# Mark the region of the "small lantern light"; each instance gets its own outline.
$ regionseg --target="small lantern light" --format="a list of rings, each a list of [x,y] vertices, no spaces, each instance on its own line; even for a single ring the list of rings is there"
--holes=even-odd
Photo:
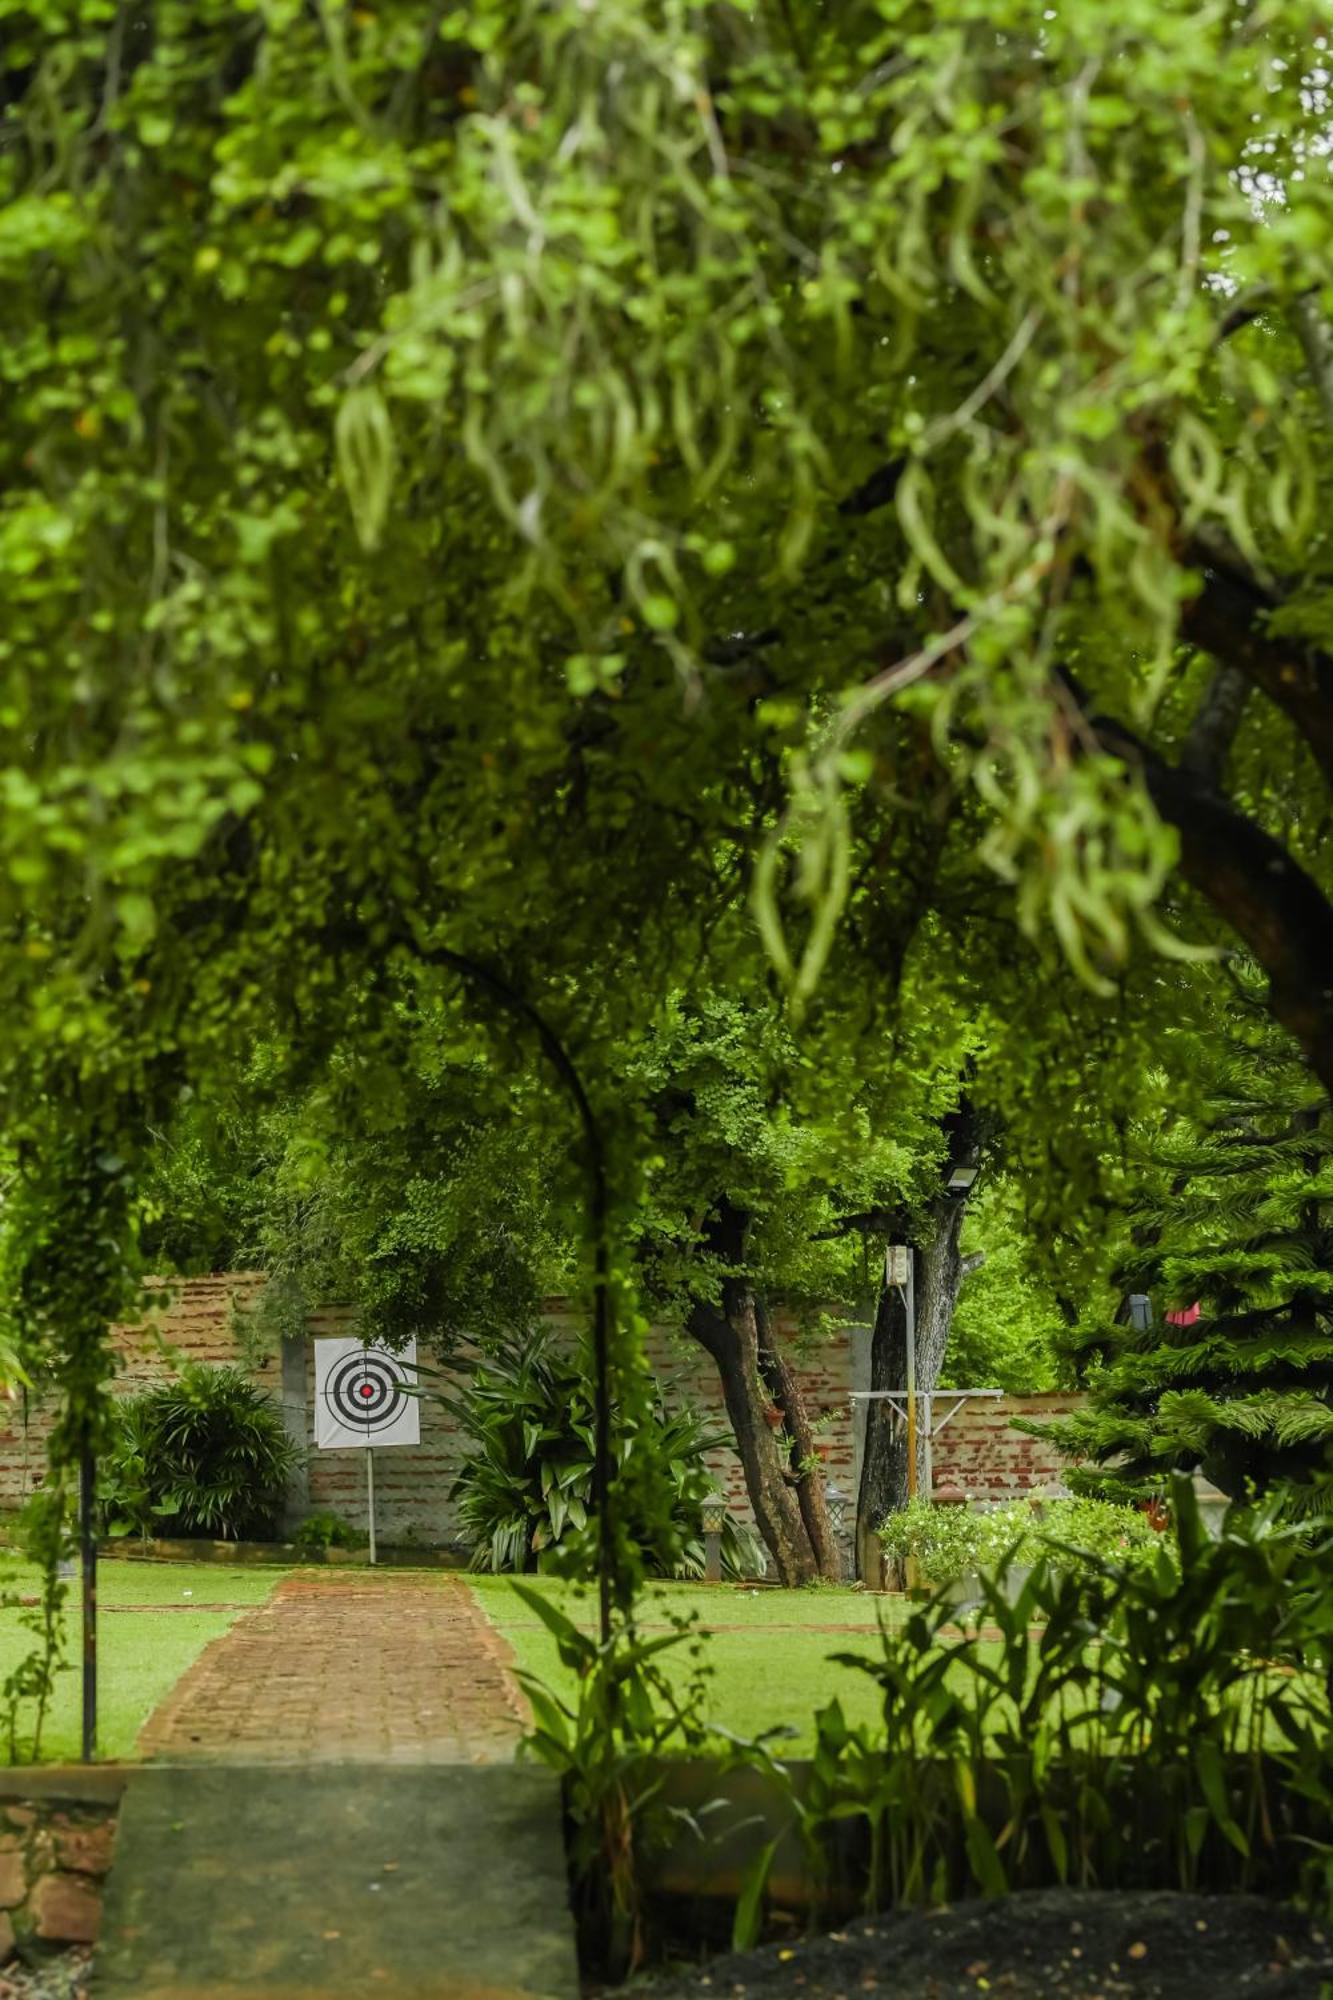
[[[726,1525],[727,1509],[725,1501],[720,1494],[715,1494],[703,1502],[702,1512],[705,1546],[705,1582],[720,1583],[722,1575],[721,1552],[721,1538]]]
[[[844,1531],[848,1495],[839,1487],[834,1479],[830,1478],[825,1486],[825,1498],[830,1520],[830,1524],[835,1534],[840,1534]]]

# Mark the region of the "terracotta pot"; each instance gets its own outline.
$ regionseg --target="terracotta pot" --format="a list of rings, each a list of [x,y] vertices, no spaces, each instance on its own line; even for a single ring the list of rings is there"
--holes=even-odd
[[[784,1414],[780,1406],[772,1403],[764,1407],[764,1416],[771,1429],[776,1430],[780,1429],[784,1422]]]

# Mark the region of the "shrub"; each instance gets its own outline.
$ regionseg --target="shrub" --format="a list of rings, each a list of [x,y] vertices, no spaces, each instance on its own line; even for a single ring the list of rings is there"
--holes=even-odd
[[[150,1534],[166,1523],[178,1534],[221,1539],[260,1538],[272,1535],[298,1453],[273,1402],[238,1368],[187,1367],[177,1382],[161,1384],[118,1404],[112,1436],[102,1462],[99,1490],[105,1527],[111,1535]]]
[[[993,1569],[1007,1557],[1015,1564],[1030,1565],[1041,1558],[1053,1571],[1082,1568],[1088,1556],[1110,1558],[1125,1567],[1153,1562],[1161,1549],[1174,1547],[1135,1506],[1088,1498],[1047,1501],[1018,1500],[985,1512],[918,1499],[888,1518],[879,1533],[886,1556],[899,1564],[914,1558],[920,1578],[930,1585],[947,1584],[971,1574]]]
[[[922,1580],[934,1584],[945,1584],[976,1571],[981,1567],[986,1517],[964,1506],[940,1505],[920,1497],[887,1518],[878,1533],[886,1558],[900,1565],[913,1558]]]
[[[309,1515],[299,1524],[294,1537],[295,1545],[304,1552],[313,1553],[333,1548],[351,1549],[362,1545],[367,1538],[343,1518],[330,1510],[320,1510]]]
[[[1087,1554],[1107,1559],[1128,1570],[1152,1564],[1163,1549],[1174,1558],[1177,1549],[1174,1537],[1155,1527],[1150,1517],[1135,1506],[1081,1497],[1044,1503],[1034,1513],[1024,1545],[1028,1552],[1022,1560],[1033,1561],[1039,1554],[1053,1570],[1081,1568]]]
[[[562,1352],[545,1333],[514,1342],[477,1364],[465,1387],[441,1399],[471,1445],[452,1487],[473,1569],[518,1572],[562,1568],[589,1527],[592,1500],[594,1417],[590,1372],[576,1353]],[[707,1430],[690,1410],[671,1410],[657,1393],[645,1423],[616,1422],[616,1448],[622,1464],[633,1458],[641,1469],[651,1454],[661,1479],[627,1481],[618,1496],[625,1530],[650,1574],[702,1575],[704,1564],[702,1508],[715,1489],[705,1455],[727,1438]],[[764,1558],[755,1537],[730,1519],[722,1537],[723,1568],[730,1574],[761,1574]],[[667,1490],[666,1509],[654,1509],[642,1498],[654,1483]]]

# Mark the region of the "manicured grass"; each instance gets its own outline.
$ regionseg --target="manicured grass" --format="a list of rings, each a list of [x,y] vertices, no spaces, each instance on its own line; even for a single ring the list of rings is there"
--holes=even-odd
[[[877,1714],[877,1689],[865,1674],[831,1662],[830,1653],[853,1652],[873,1657],[878,1649],[878,1619],[901,1618],[904,1600],[870,1596],[852,1589],[760,1590],[664,1583],[650,1586],[642,1599],[641,1623],[646,1633],[667,1630],[672,1617],[698,1616],[703,1633],[701,1659],[711,1669],[707,1713],[712,1724],[746,1738],[776,1727],[794,1731],[788,1747],[796,1751],[811,1744],[813,1713],[837,1695],[851,1721],[871,1721]],[[512,1645],[518,1664],[568,1694],[573,1680],[559,1662],[554,1638],[515,1593],[508,1577],[471,1576],[467,1579],[490,1620]],[[595,1602],[586,1589],[549,1578],[523,1579],[591,1631],[595,1625]],[[690,1663],[687,1645],[666,1654],[663,1662],[677,1685],[688,1679]]]
[[[858,1654],[873,1659],[879,1651],[878,1618],[887,1624],[905,1619],[909,1608],[906,1598],[869,1596],[851,1589],[784,1590],[656,1584],[642,1595],[640,1623],[645,1635],[667,1630],[672,1617],[699,1616],[698,1656],[711,1670],[706,1714],[712,1725],[746,1739],[777,1728],[783,1731],[779,1754],[801,1755],[813,1748],[813,1714],[836,1696],[851,1724],[880,1720],[879,1691],[867,1675],[829,1660],[832,1653]],[[554,1636],[516,1595],[509,1577],[469,1576],[468,1581],[491,1621],[510,1643],[518,1663],[569,1699],[575,1679],[559,1662]],[[587,1587],[544,1578],[524,1580],[590,1631],[595,1630],[595,1602]],[[662,1663],[678,1687],[689,1678],[689,1643],[664,1655]],[[974,1643],[973,1659],[988,1668],[999,1666],[1004,1648],[995,1637]],[[1277,1684],[1276,1674],[1248,1685],[1237,1698],[1246,1703]],[[968,1670],[960,1661],[957,1686],[962,1695],[972,1686]],[[1005,1705],[993,1710],[987,1730],[998,1728]],[[1095,1653],[1088,1651],[1089,1675],[1095,1671]],[[1035,1673],[1035,1653],[1028,1653],[1028,1672]],[[1270,1725],[1274,1745],[1286,1740]]]
[[[232,1568],[214,1564],[170,1564],[106,1561],[99,1565],[99,1600],[107,1614],[99,1619],[99,1756],[111,1759],[132,1757],[140,1727],[208,1643],[226,1631],[238,1613],[232,1607],[263,1603],[285,1572],[277,1569]],[[65,1653],[39,1751],[44,1762],[71,1759],[79,1755],[82,1627],[77,1598],[78,1582],[73,1578],[67,1612]],[[33,1637],[20,1623],[21,1611],[13,1607],[0,1611],[0,1684],[32,1649]],[[0,1559],[0,1591],[34,1594],[39,1586],[35,1568],[7,1554]],[[10,1761],[8,1739],[0,1734],[0,1762]],[[30,1726],[26,1709],[20,1718],[20,1755],[24,1730]]]

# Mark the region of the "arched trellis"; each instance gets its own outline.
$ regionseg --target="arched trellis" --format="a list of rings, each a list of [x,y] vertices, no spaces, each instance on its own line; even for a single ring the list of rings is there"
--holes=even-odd
[[[612,1438],[611,1352],[613,1335],[609,1234],[610,1214],[609,1183],[604,1136],[583,1079],[570,1052],[540,1009],[495,969],[447,946],[412,944],[417,958],[449,968],[530,1027],[547,1059],[573,1103],[582,1129],[586,1160],[588,1225],[593,1250],[592,1341],[594,1380],[594,1436],[593,1507],[597,1525],[597,1571],[600,1637],[605,1644],[612,1634],[617,1564],[611,1506]]]
[[[604,1133],[577,1062],[544,1012],[498,969],[455,949],[404,934],[393,941],[420,964],[442,967],[529,1029],[575,1110],[583,1143],[587,1224],[593,1253],[592,1330],[594,1425],[593,1508],[595,1519],[600,1640],[605,1644],[612,1637],[615,1607],[621,1596],[612,1509],[612,1350],[614,1333],[611,1276],[609,1177]],[[82,1756],[88,1762],[95,1756],[97,1667],[95,1506],[96,1400],[92,1383],[100,1341],[82,1338],[92,1332],[93,1318],[84,1311],[67,1360],[66,1407],[53,1439],[57,1456],[76,1473],[82,1564]],[[123,1192],[118,1161],[116,1173],[93,1171],[77,1176],[82,1199],[105,1199],[108,1183]],[[118,1287],[112,1282],[104,1294],[104,1306],[111,1306]],[[90,1154],[106,1143],[101,1137],[84,1145]],[[109,1158],[103,1150],[98,1168]]]

